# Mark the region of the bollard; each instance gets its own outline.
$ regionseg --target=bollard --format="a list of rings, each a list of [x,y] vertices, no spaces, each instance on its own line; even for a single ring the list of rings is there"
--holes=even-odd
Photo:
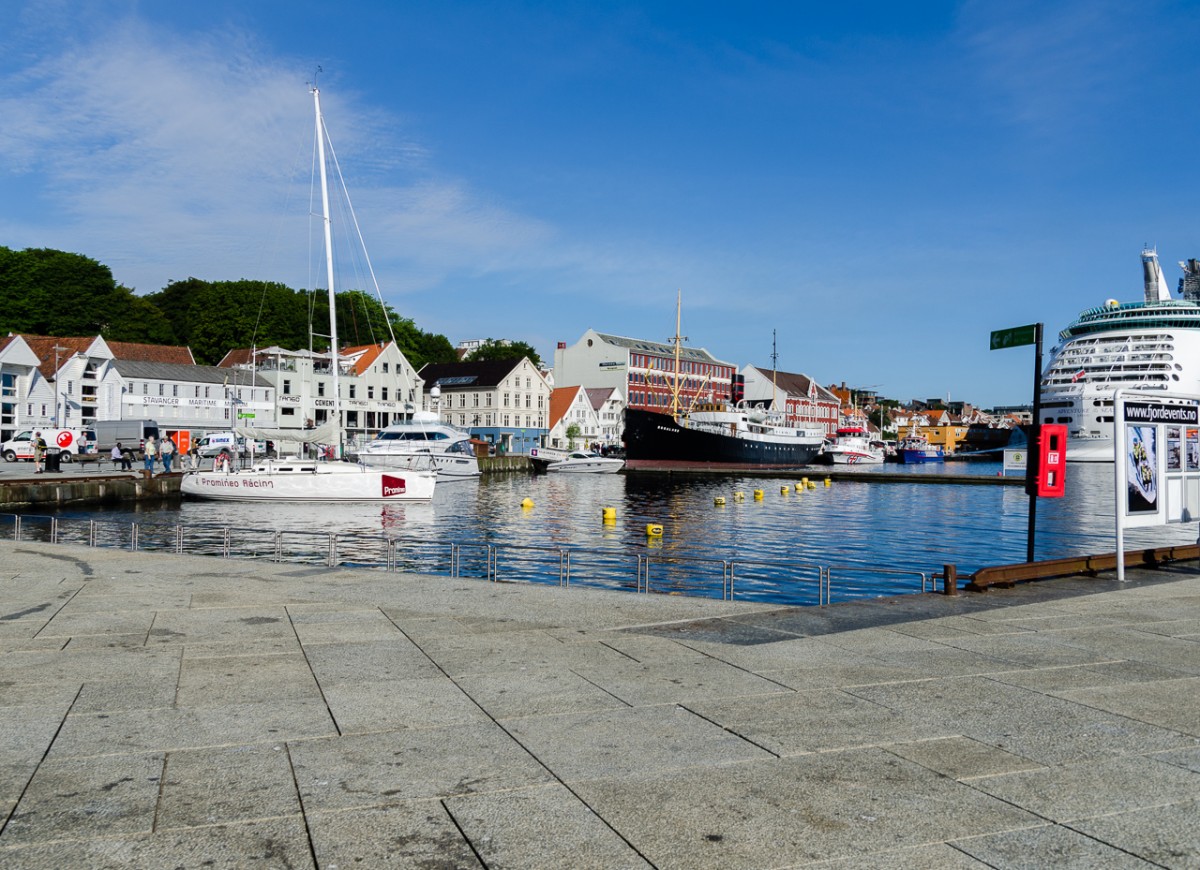
[[[945,564],[943,568],[943,576],[944,582],[943,591],[945,595],[954,596],[958,595],[957,582],[957,569],[955,564]]]

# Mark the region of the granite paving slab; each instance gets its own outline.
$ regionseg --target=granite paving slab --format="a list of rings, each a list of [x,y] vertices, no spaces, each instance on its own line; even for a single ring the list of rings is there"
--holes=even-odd
[[[407,801],[446,797],[453,795],[513,789],[551,781],[551,773],[515,741],[495,726],[470,724],[446,729],[419,729],[293,742],[288,745],[305,813],[397,804]]]
[[[57,758],[80,758],[112,754],[204,748],[334,735],[336,730],[325,703],[319,699],[289,699],[260,703],[237,703],[191,707],[74,714],[68,716],[51,749],[51,756]]]
[[[75,613],[59,612],[38,632],[38,637],[71,637],[87,635],[103,635],[126,634],[139,636],[144,640],[155,617],[155,611],[137,610],[95,611]]]
[[[445,803],[456,824],[487,867],[568,867],[574,870],[620,870],[652,867],[642,856],[564,786],[558,783],[499,793],[478,794],[448,798]]]
[[[1181,672],[1140,662],[1126,661],[1114,661],[1091,664],[1018,670],[988,675],[993,680],[1048,694],[1062,695],[1073,690],[1177,679],[1182,676]]]
[[[879,749],[860,749],[694,769],[687,769],[577,782],[571,788],[657,868],[740,868],[789,867],[824,859],[861,856],[907,846],[918,846],[969,835],[1043,824],[1036,816]]]
[[[1190,746],[1195,738],[1173,731],[982,677],[956,677],[929,681],[847,688],[842,691],[892,708],[933,729],[951,728],[956,733],[968,736],[1044,764],[1056,764]]]
[[[768,752],[679,706],[663,705],[650,707],[505,720],[504,726],[528,751],[562,780],[571,783],[584,779],[603,777],[629,777],[682,768],[752,760],[770,756]]]
[[[930,737],[939,736],[938,728],[915,720],[896,710],[836,689],[815,689],[772,696],[689,703],[688,707],[704,718],[766,750],[780,756],[787,756]],[[953,734],[958,732],[947,722],[939,734]]]
[[[1160,866],[1174,868],[1200,868],[1200,825],[1196,824],[1200,816],[1200,800],[1182,802],[1117,813],[1070,822],[1070,826],[1084,834]]]
[[[893,743],[886,747],[888,751],[942,774],[960,781],[981,777],[1038,769],[1045,765],[965,736],[951,736],[907,742]]]
[[[125,837],[113,836],[44,843],[23,847],[5,848],[0,837],[0,865],[9,870],[46,870],[50,868],[87,868],[91,870],[127,870],[131,868],[180,868],[202,870],[217,868],[286,868],[297,870],[315,868],[303,821],[296,817],[206,827],[168,830],[149,835]]]
[[[350,734],[420,728],[440,728],[486,722],[488,717],[471,698],[452,682],[443,678],[415,678],[372,681],[368,684],[341,682],[323,687],[324,698],[341,734]]]
[[[624,708],[627,704],[570,669],[541,667],[519,672],[496,675],[486,674],[457,677],[455,681],[490,717],[500,720],[518,717],[594,711]]]
[[[1200,676],[1143,683],[1087,688],[1061,692],[1061,697],[1095,708],[1126,716],[1132,719],[1200,737]],[[1191,704],[1181,700],[1191,698]]]
[[[181,707],[236,703],[250,703],[303,698],[320,699],[319,687],[303,654],[297,652],[292,654],[186,659],[182,662],[178,678],[178,691],[175,703]]]
[[[626,658],[606,644],[593,641],[565,643],[541,629],[532,631],[462,635],[458,635],[443,641],[427,640],[421,644],[422,651],[448,675],[455,678],[478,674],[502,674],[549,666],[583,667],[623,662]]]
[[[378,867],[410,867],[425,870],[467,870],[483,866],[440,800],[420,800],[394,806],[308,813],[307,820],[318,864],[321,868]]]
[[[582,676],[623,702],[632,706],[690,703],[732,697],[792,693],[789,688],[771,679],[710,658],[703,658],[694,662],[679,662],[663,664],[626,661],[595,666],[590,665],[573,668]]]
[[[79,839],[117,834],[149,833],[152,829],[163,769],[163,754],[115,755],[84,760],[47,760],[40,765],[0,836],[0,847],[57,839]]]
[[[976,779],[971,782],[975,788],[1054,821],[1062,823],[1114,813],[1193,800],[1200,797],[1200,774],[1158,760],[1153,757],[1136,755],[1061,765]]]
[[[1038,827],[955,840],[952,845],[992,867],[1017,868],[1021,867],[1038,868],[1042,867],[1091,869],[1096,868],[1113,868],[1117,870],[1146,870],[1155,866],[1127,852],[1070,829],[1056,825]]]
[[[839,858],[827,861],[806,862],[798,866],[823,870],[895,870],[901,868],[916,870],[982,870],[993,867],[974,858],[948,844],[938,844],[883,851],[849,858]]]
[[[156,829],[197,827],[287,816],[300,816],[301,808],[286,747],[281,743],[264,743],[205,750],[172,752],[166,755],[163,782],[157,810]]]
[[[373,682],[387,682],[399,679],[432,678],[442,676],[442,672],[426,655],[422,650],[398,632],[392,640],[366,643],[309,644],[303,648],[312,671],[324,691],[343,683],[368,685]]]

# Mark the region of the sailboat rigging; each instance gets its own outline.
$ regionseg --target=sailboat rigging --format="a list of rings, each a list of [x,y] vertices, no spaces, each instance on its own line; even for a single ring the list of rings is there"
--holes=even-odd
[[[429,470],[379,468],[342,461],[344,437],[340,396],[340,368],[331,221],[325,151],[326,135],[318,87],[311,86],[315,114],[317,158],[319,163],[330,326],[330,352],[332,375],[332,415],[328,423],[319,429],[303,430],[304,439],[309,442],[332,441],[337,444],[334,461],[317,461],[294,456],[264,460],[247,469],[234,469],[232,463],[214,461],[213,470],[188,472],[180,484],[183,495],[210,499],[257,501],[430,501],[434,493],[436,472]],[[249,437],[296,443],[297,430],[238,429]]]

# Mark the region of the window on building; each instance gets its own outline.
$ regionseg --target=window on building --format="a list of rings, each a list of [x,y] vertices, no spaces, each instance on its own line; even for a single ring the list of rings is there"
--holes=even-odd
[[[174,397],[178,397],[178,385],[173,383],[172,388],[172,396]]]
[[[389,391],[388,387],[384,386],[385,387],[381,387],[381,400],[387,401],[389,397]]]
[[[479,394],[474,392],[473,397],[473,407],[478,408],[479,406]]]
[[[349,391],[348,396],[352,399],[356,398],[356,384],[350,383],[348,389]]]
[[[165,385],[159,382],[158,387],[158,394],[160,397],[165,395]]]
[[[389,362],[382,362],[382,374],[389,374]]]
[[[367,391],[367,400],[374,400],[374,386],[368,384]]]
[[[321,397],[325,396],[325,386],[326,386],[324,382],[317,382],[317,395]]]
[[[291,395],[291,383],[289,379],[284,379],[282,382],[282,393],[285,395]]]
[[[210,398],[210,387],[205,385],[204,390],[204,397],[206,398]]]
[[[510,401],[510,393],[506,392],[503,395],[503,407],[509,407]]]

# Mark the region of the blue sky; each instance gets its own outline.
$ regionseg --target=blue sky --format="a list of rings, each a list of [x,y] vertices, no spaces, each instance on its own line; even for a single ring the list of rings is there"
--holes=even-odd
[[[1155,244],[1173,287],[1180,259],[1200,255],[1196,216],[1200,7],[1187,2],[849,2],[843,3],[403,2],[8,2],[0,38],[0,245],[75,250],[109,265],[119,283],[150,293],[172,280],[262,278],[306,288],[316,284],[307,223],[313,113],[307,86],[318,64],[325,116],[385,299],[400,313],[452,340],[504,336],[530,342],[550,361],[556,341],[575,342],[586,328],[657,340],[673,335],[676,293],[683,293],[683,334],[724,360],[769,366],[774,329],[781,369],[805,372],[822,382],[869,386],[898,399],[948,396],[985,405],[1028,402],[1032,393],[1033,349],[988,351],[990,330],[1041,321],[1051,337],[1085,307],[1141,296],[1140,247]]]

